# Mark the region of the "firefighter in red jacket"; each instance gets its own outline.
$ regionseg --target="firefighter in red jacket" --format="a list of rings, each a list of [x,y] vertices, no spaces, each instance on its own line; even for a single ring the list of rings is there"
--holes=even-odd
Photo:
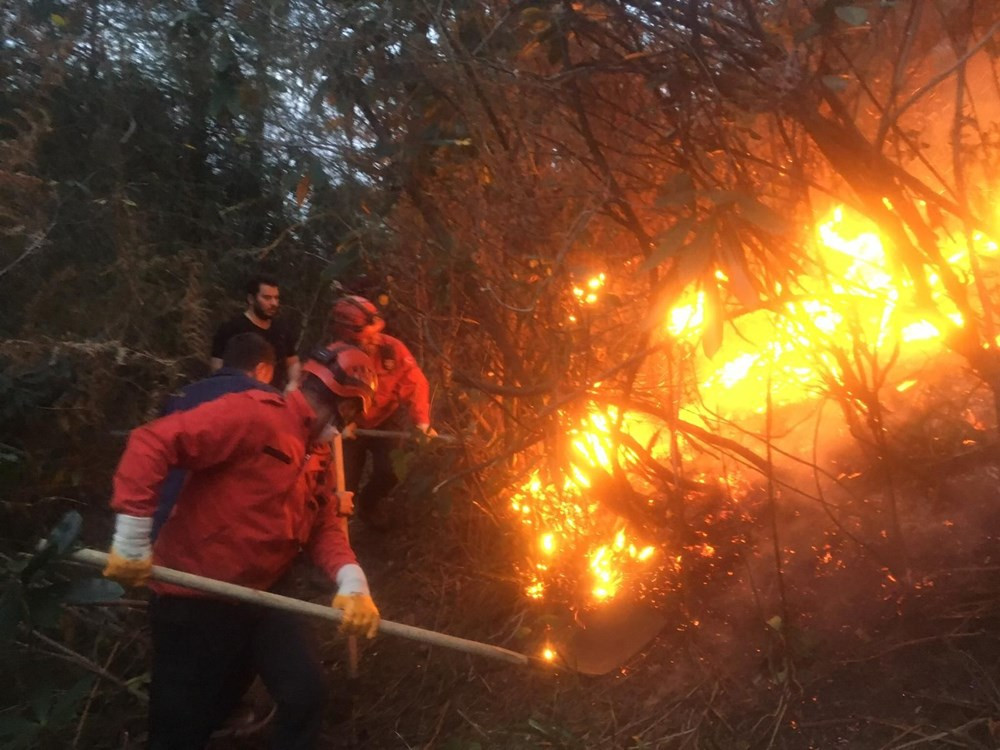
[[[324,496],[322,478],[313,473],[309,449],[371,409],[377,381],[371,359],[356,347],[340,344],[316,352],[304,366],[300,388],[284,396],[259,389],[226,395],[192,409],[160,418],[133,431],[114,477],[112,505],[118,516],[106,576],[129,585],[143,585],[155,564],[262,590],[273,587],[304,548],[338,585],[333,606],[344,610],[341,631],[374,637],[380,620],[364,575],[347,540],[337,499]],[[249,671],[259,674],[277,706],[273,742],[276,748],[313,748],[318,740],[325,703],[325,681],[311,628],[297,616],[248,604],[219,600],[173,586],[155,583],[150,609],[154,659],[150,692],[149,747],[156,750],[201,748],[239,700]],[[172,514],[151,546],[150,532],[160,484],[172,466],[190,471]]]
[[[400,430],[407,416],[414,427],[429,437],[435,434],[430,425],[429,385],[427,379],[407,347],[398,339],[383,333],[384,321],[373,303],[361,296],[347,296],[334,303],[330,316],[330,332],[334,341],[346,342],[362,348],[372,359],[375,365],[378,383],[373,406],[357,423],[357,428]],[[385,528],[391,523],[383,501],[398,481],[392,466],[391,452],[398,447],[398,441],[388,438],[357,436],[344,443],[345,477],[348,491],[356,492],[355,508],[358,515],[366,524],[375,528]],[[373,456],[372,476],[362,489],[359,485],[368,452]]]

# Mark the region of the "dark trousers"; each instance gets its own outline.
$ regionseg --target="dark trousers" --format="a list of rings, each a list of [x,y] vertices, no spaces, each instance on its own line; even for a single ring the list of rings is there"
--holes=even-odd
[[[356,493],[354,499],[357,512],[364,518],[365,513],[373,510],[396,485],[398,480],[393,468],[391,457],[392,452],[400,446],[400,440],[392,438],[359,437],[343,441],[344,466],[346,489]],[[371,475],[363,488],[359,490],[367,456],[370,452],[373,460],[373,466]]]
[[[235,707],[254,675],[260,676],[277,707],[273,728],[272,747],[282,750],[306,750],[317,746],[326,700],[326,686],[314,634],[301,616],[247,604],[192,597],[158,596],[149,605],[153,644],[153,659],[149,719],[149,746],[151,750],[199,750]]]

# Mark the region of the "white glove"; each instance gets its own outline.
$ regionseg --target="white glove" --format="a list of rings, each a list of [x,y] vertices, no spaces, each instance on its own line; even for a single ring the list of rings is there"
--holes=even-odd
[[[151,558],[152,554],[151,543],[151,534],[153,522],[153,517],[138,517],[126,514],[117,514],[115,530],[112,542],[112,550],[121,557],[128,560],[140,560]]]
[[[366,576],[364,572],[360,566],[356,564],[345,564],[338,571],[336,577],[336,582],[338,586],[337,595],[349,595],[361,593],[361,594],[370,595],[370,591]]]
[[[138,517],[119,513],[116,517],[116,526],[111,548],[103,575],[110,579],[129,586],[143,586],[150,577],[152,567],[152,552],[150,538],[153,521],[152,517]]]

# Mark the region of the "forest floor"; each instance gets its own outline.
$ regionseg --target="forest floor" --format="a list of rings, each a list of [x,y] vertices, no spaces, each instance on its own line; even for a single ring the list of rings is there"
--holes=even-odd
[[[912,580],[896,581],[862,555],[831,560],[801,548],[785,570],[787,622],[776,618],[775,583],[765,537],[727,579],[688,593],[659,636],[607,675],[592,678],[563,671],[511,666],[384,636],[364,646],[360,683],[351,691],[344,676],[344,640],[323,630],[324,650],[335,690],[325,736],[330,748],[440,748],[450,750],[497,748],[716,748],[723,750],[834,748],[883,749],[1000,747],[1000,520],[997,503],[1000,471],[987,463],[941,483],[930,507],[908,529]],[[414,513],[411,505],[406,521],[388,533],[376,534],[355,523],[354,542],[386,618],[535,653],[543,616],[521,598],[515,580],[483,575],[474,560],[492,552],[481,547],[471,551],[454,542],[457,519]],[[781,520],[792,539],[795,526],[808,526],[817,519],[798,511]],[[252,745],[217,742],[218,748]]]
[[[865,550],[830,535],[821,511],[787,497],[777,523],[782,535],[784,604],[775,571],[770,520],[761,499],[747,514],[755,519],[752,539],[722,574],[690,585],[661,604],[666,625],[658,635],[604,676],[584,676],[565,669],[513,666],[388,636],[362,643],[360,679],[353,685],[346,679],[345,642],[329,624],[316,623],[332,688],[323,746],[336,750],[355,748],[470,750],[529,748],[702,748],[711,750],[818,749],[1000,748],[1000,467],[982,457],[939,476],[933,488],[900,485],[910,579],[893,576]],[[509,569],[515,532],[469,503],[446,512],[409,500],[399,505],[396,528],[378,534],[352,521],[353,542],[384,618],[536,654],[556,619],[552,607],[523,597],[523,582]],[[116,678],[99,680],[84,711],[41,747],[67,747],[66,734],[81,748],[137,748],[143,746],[145,705],[128,693],[128,685],[142,689],[148,655],[148,632],[141,600],[126,607],[78,607],[52,636]],[[301,570],[294,581],[294,594],[319,602],[329,602],[330,591],[317,574]],[[81,660],[42,642],[48,656],[31,675],[44,669],[80,671]],[[214,740],[216,749],[268,747],[266,729],[246,737]],[[84,541],[96,546],[109,535],[95,507]],[[42,528],[47,520],[41,512],[21,522]],[[5,687],[23,690],[13,678]]]

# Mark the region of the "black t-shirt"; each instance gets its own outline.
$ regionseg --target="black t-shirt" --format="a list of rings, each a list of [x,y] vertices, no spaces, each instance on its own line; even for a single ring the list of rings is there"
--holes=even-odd
[[[286,361],[289,357],[296,356],[296,338],[290,326],[283,319],[273,319],[269,328],[263,329],[254,324],[244,313],[221,325],[212,340],[211,357],[222,359],[226,345],[230,338],[236,335],[250,332],[259,334],[274,347],[276,360],[273,377],[270,384],[276,388],[283,389],[287,382],[287,366]]]

